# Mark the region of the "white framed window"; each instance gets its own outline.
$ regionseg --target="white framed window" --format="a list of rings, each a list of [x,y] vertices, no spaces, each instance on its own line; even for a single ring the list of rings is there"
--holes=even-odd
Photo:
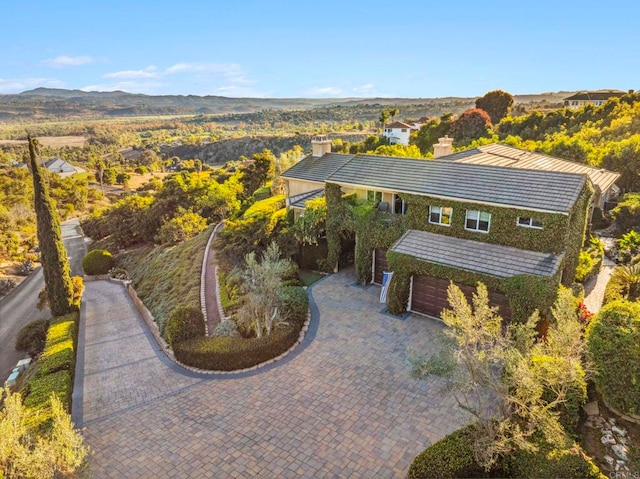
[[[382,200],[382,192],[380,191],[371,190],[367,190],[367,201],[372,203],[376,205],[380,203]]]
[[[531,228],[538,229],[543,229],[543,223],[540,221],[533,218],[527,217],[518,217],[517,220],[517,224],[518,226]]]
[[[429,223],[436,224],[446,226],[450,226],[453,211],[451,207],[431,206],[429,208]]]
[[[401,198],[398,194],[394,194],[393,197],[393,213],[395,214],[399,214],[403,215],[406,214],[407,206],[405,200]]]
[[[490,213],[474,210],[467,210],[466,213],[465,225],[465,229],[473,231],[484,232],[489,232],[490,226],[491,215]]]
[[[401,130],[402,132],[406,132],[408,130],[406,128],[402,128]]]

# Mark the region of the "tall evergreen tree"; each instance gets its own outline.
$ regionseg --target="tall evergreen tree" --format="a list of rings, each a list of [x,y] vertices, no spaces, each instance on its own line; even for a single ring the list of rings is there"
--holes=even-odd
[[[63,315],[73,311],[73,287],[70,275],[70,266],[62,239],[59,217],[52,203],[47,184],[37,160],[36,140],[28,136],[30,160],[34,184],[34,198],[37,221],[37,233],[46,288],[52,315],[57,316]]]

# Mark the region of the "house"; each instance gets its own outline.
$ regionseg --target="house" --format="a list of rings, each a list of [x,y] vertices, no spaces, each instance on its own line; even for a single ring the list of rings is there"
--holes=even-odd
[[[44,161],[43,166],[45,168],[50,172],[58,175],[63,178],[65,178],[79,173],[83,173],[87,171],[82,168],[74,166],[71,164],[59,158],[54,158],[49,160]],[[18,166],[22,168],[26,168],[29,166],[25,163]]]
[[[388,139],[390,144],[397,144],[408,145],[409,143],[410,133],[412,129],[412,126],[408,124],[402,122],[396,121],[384,126],[383,136]]]
[[[460,286],[466,295],[473,293],[478,280],[488,286],[491,303],[499,308],[503,317],[523,319],[537,307],[547,308],[552,304],[560,282],[568,285],[572,283],[587,224],[587,213],[593,190],[588,174],[581,172],[551,171],[469,163],[447,159],[428,160],[359,154],[353,155],[336,154],[319,149],[282,174],[286,184],[287,206],[301,212],[307,195],[314,198],[324,194],[327,199],[327,240],[329,253],[327,264],[336,265],[341,246],[339,234],[331,228],[338,228],[344,205],[356,198],[371,208],[371,215],[363,215],[352,228],[356,239],[354,253],[357,278],[360,283],[381,283],[382,271],[394,272],[388,296],[389,312],[399,314],[406,310],[437,318],[447,303],[447,288],[451,281]]]
[[[593,184],[595,191],[592,202],[592,206],[604,210],[606,202],[620,194],[620,189],[614,184],[621,175],[601,168],[597,168],[539,153],[531,152],[500,144],[492,144],[478,147],[452,154],[451,139],[445,137],[439,139],[439,143],[434,146],[434,157],[456,162],[492,166],[537,170],[586,174]]]
[[[619,90],[599,90],[595,91],[581,91],[563,100],[565,107],[571,109],[579,109],[589,104],[596,106],[599,106],[605,103],[608,99],[623,96],[626,92]]]

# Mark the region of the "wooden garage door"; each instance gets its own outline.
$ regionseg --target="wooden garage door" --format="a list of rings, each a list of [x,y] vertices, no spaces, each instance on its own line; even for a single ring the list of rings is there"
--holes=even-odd
[[[377,248],[374,252],[375,257],[374,260],[373,283],[380,284],[382,283],[383,271],[388,271],[388,265],[386,256],[387,250],[381,248]]]
[[[443,309],[449,308],[447,297],[447,289],[449,285],[449,280],[442,279],[423,275],[414,275],[411,300],[411,310],[415,312],[439,318]],[[510,320],[511,313],[507,297],[502,293],[495,291],[489,291],[489,296],[490,304],[499,308],[499,314],[505,319]],[[476,292],[476,288],[471,286],[463,285],[458,285],[465,295],[468,301],[471,301],[472,294]]]

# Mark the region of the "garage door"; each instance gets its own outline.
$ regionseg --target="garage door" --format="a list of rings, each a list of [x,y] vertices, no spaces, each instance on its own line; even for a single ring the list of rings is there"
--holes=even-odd
[[[449,285],[449,280],[442,279],[429,276],[419,275],[414,275],[413,280],[411,300],[411,311],[439,318],[443,309],[449,308],[447,297],[447,289]],[[507,298],[504,294],[494,291],[489,291],[489,296],[490,304],[499,308],[499,314],[505,319],[509,320],[511,316],[511,312]],[[468,301],[471,301],[472,294],[476,292],[476,288],[471,286],[463,285],[458,285],[465,295]]]
[[[373,278],[373,282],[377,284],[382,284],[383,271],[388,271],[388,265],[386,255],[388,250],[380,248],[374,249],[374,263]]]

